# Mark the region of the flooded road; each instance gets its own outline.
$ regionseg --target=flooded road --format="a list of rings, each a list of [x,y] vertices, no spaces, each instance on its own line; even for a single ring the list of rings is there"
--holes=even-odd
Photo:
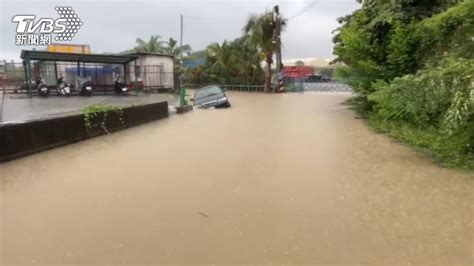
[[[0,165],[1,221],[1,264],[27,263],[56,264],[77,263],[119,264],[123,263],[234,264],[249,263],[254,264],[277,263],[281,264],[344,265],[472,265],[474,246],[474,174],[436,167],[430,160],[411,149],[373,132],[349,110],[339,104],[348,96],[344,94],[307,93],[303,94],[271,95],[230,92],[229,96],[233,107],[225,110],[200,110],[28,157]]]

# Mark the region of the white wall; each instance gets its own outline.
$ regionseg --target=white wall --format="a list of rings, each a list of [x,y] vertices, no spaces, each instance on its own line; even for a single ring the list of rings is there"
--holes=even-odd
[[[145,86],[163,86],[166,88],[174,88],[174,69],[173,58],[168,56],[152,55],[142,55],[137,60],[137,64],[140,68],[140,74],[137,80],[143,81]],[[130,81],[134,81],[134,75],[132,70],[130,77]],[[130,69],[133,69],[133,62],[129,64]]]

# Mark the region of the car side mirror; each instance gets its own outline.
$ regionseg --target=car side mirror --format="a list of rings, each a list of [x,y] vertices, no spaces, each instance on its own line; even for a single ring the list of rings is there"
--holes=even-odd
[[[226,92],[227,90],[227,88],[223,88],[223,91]]]

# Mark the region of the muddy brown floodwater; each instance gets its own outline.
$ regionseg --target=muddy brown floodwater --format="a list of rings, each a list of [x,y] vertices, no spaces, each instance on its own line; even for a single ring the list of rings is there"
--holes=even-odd
[[[349,110],[339,104],[348,94],[298,94],[274,95],[230,93],[233,107],[225,110],[196,110],[190,113],[38,154],[0,165],[1,183],[1,264],[28,263],[55,264],[188,263],[213,264],[267,263],[337,265],[472,265],[474,230],[473,174],[438,167],[427,158],[411,149],[373,132]]]

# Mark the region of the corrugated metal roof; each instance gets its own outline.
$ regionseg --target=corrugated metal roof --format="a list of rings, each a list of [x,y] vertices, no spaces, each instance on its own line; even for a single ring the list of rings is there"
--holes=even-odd
[[[53,61],[68,62],[100,63],[117,64],[125,64],[131,62],[139,57],[136,55],[116,55],[94,54],[65,53],[50,52],[46,51],[22,50],[20,58],[24,59],[28,58],[31,60]]]

